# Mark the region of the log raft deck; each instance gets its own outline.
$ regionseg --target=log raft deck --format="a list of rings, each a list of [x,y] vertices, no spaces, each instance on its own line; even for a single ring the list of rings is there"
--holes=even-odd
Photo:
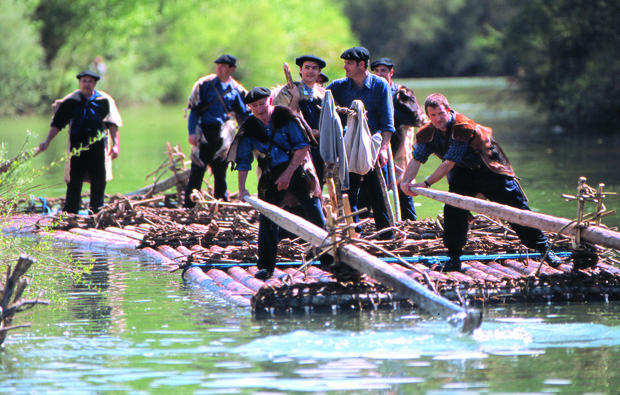
[[[309,265],[299,271],[300,257],[313,247],[307,245],[297,250],[299,243],[281,243],[278,254],[283,257],[276,268],[274,277],[264,282],[255,278],[257,216],[256,205],[262,203],[256,198],[245,198],[256,207],[241,203],[227,207],[224,203],[202,205],[203,212],[152,208],[131,204],[120,205],[95,217],[61,217],[19,216],[3,226],[5,232],[30,236],[49,236],[54,240],[85,248],[137,253],[145,260],[166,266],[171,271],[181,270],[183,278],[236,305],[251,307],[255,313],[342,308],[395,308],[415,305],[417,301],[397,287],[390,287],[377,271],[371,276],[357,272],[328,272],[314,265]],[[382,261],[393,271],[426,287],[428,292],[465,307],[489,304],[523,302],[607,301],[620,299],[620,273],[617,250],[600,248],[603,253],[594,268],[575,269],[569,257],[557,270],[539,263],[540,255],[518,251],[505,255],[488,257],[489,249],[482,248],[483,255],[464,256],[462,272],[443,273],[431,270],[429,266],[442,259],[436,252],[441,252],[440,225],[439,220],[425,220],[407,224],[418,226],[418,233],[390,246],[383,245],[383,250],[390,250],[404,259],[385,256],[371,248],[366,250],[382,257]],[[497,251],[498,245],[504,244],[503,253],[512,248],[508,244],[518,245],[516,238],[500,226],[500,230],[494,234],[487,233],[483,236],[469,235],[475,243],[489,242]],[[600,228],[587,230],[582,236],[601,233],[607,238],[615,238],[619,233]],[[347,245],[357,241],[340,239],[340,256],[350,256]]]

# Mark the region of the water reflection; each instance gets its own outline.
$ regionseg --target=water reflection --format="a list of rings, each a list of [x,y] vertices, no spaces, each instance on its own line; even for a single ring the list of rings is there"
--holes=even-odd
[[[18,394],[47,393],[80,394],[110,393],[119,394],[207,394],[254,393],[397,394],[534,393],[549,392],[572,393],[608,393],[619,386],[616,366],[620,363],[620,310],[617,304],[531,305],[502,306],[486,309],[483,326],[470,337],[464,336],[442,321],[433,319],[415,310],[341,311],[264,317],[258,320],[246,309],[234,307],[157,266],[140,263],[132,256],[77,252],[73,255],[94,266],[85,283],[66,288],[71,302],[66,308],[42,309],[28,319],[34,326],[10,336],[0,357],[0,393],[8,391]]]
[[[68,293],[68,298],[70,310],[78,321],[82,321],[89,324],[84,330],[91,335],[105,334],[111,330],[117,333],[123,331],[126,327],[123,310],[124,294],[126,289],[125,282],[125,272],[115,265],[115,259],[104,252],[95,252],[76,249],[72,254],[79,272],[81,264],[92,267],[83,272],[79,280],[73,283]]]

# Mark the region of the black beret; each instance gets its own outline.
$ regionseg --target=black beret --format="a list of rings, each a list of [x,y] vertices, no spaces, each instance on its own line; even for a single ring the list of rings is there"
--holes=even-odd
[[[322,72],[321,71],[320,76],[322,79],[322,83],[325,83],[329,81],[329,77],[325,74]]]
[[[214,61],[214,63],[219,64],[228,64],[234,67],[236,67],[237,59],[234,55],[224,54]]]
[[[346,50],[341,54],[340,58],[345,60],[368,61],[370,58],[370,54],[368,50],[363,47],[354,47]]]
[[[270,97],[271,93],[271,92],[268,88],[262,87],[255,87],[250,90],[246,95],[244,99],[244,102],[246,105],[267,97]]]
[[[370,66],[371,70],[373,70],[377,67],[383,65],[389,68],[390,69],[392,69],[394,65],[392,60],[384,57],[385,58],[380,58],[372,62]]]
[[[320,69],[322,69],[326,66],[326,62],[322,59],[314,55],[302,55],[304,56],[297,57],[296,60],[296,64],[300,67],[302,67],[304,62],[309,61],[317,63]]]
[[[101,77],[96,73],[92,71],[88,70],[86,70],[81,72],[75,77],[79,80],[83,77],[87,76],[91,77],[97,81],[99,81]]]

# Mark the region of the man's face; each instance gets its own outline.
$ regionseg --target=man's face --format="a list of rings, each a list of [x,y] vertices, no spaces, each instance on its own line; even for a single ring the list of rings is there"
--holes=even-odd
[[[255,116],[261,119],[265,118],[268,114],[268,111],[271,100],[271,98],[267,97],[269,98],[264,98],[249,104],[248,105],[249,108]]]
[[[219,79],[225,80],[225,81],[229,79],[233,73],[235,69],[235,67],[230,65],[231,64],[223,63],[217,63],[216,66],[216,74]]]
[[[310,61],[306,61],[301,65],[300,72],[302,80],[307,85],[312,85],[316,82],[319,75],[320,71],[319,65],[315,62]]]
[[[91,97],[94,91],[97,81],[92,77],[88,76],[84,76],[79,79],[79,85],[81,93],[86,97],[89,98]]]
[[[451,114],[450,113],[450,108],[445,108],[444,105],[439,105],[438,107],[428,106],[427,109],[427,114],[432,124],[437,128],[445,132],[447,129]]]
[[[362,61],[350,60],[344,60],[344,66],[345,74],[347,78],[355,78],[360,76],[365,73],[366,69],[363,65]]]
[[[373,70],[374,74],[385,79],[390,83],[391,83],[391,78],[393,74],[393,70],[384,65],[379,65]]]

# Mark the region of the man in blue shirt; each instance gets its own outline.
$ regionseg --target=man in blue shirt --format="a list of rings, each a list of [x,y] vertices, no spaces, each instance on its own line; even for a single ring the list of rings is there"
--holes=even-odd
[[[449,191],[460,195],[472,197],[482,194],[491,201],[528,211],[527,199],[518,182],[508,159],[499,145],[493,138],[492,130],[451,109],[447,100],[443,95],[435,93],[428,96],[423,106],[431,122],[418,130],[417,137],[417,147],[403,177],[401,189],[412,197],[417,195],[408,189],[412,187],[427,188],[447,176]],[[440,268],[444,271],[461,271],[460,257],[466,244],[469,226],[468,211],[446,204],[444,208],[444,228],[443,241],[449,255],[449,261]],[[544,254],[548,248],[548,241],[542,230],[511,223],[512,228],[525,246]],[[414,183],[421,165],[426,162],[432,153],[443,161],[425,181]],[[551,267],[557,267],[563,263],[550,249],[545,260]]]
[[[298,115],[285,106],[273,106],[270,89],[257,87],[250,90],[244,99],[253,114],[241,125],[229,152],[229,159],[235,160],[235,166],[238,172],[239,195],[241,199],[250,194],[246,188],[246,181],[256,152],[259,156],[258,162],[261,173],[258,185],[259,198],[277,206],[284,206],[291,202],[299,203],[300,207],[308,221],[322,228],[326,225],[322,210],[317,178],[309,154],[311,131],[305,128]],[[276,265],[280,228],[262,213],[259,217],[258,248],[258,257],[256,278],[264,280],[272,276]],[[324,255],[321,260],[322,266],[330,263],[330,257]],[[310,164],[308,170],[302,165]]]
[[[381,133],[382,139],[379,154],[377,160],[379,167],[386,166],[388,159],[388,151],[394,128],[392,96],[390,88],[384,79],[369,73],[368,66],[370,55],[367,49],[362,47],[353,47],[343,52],[340,57],[344,60],[345,78],[336,79],[325,88],[331,90],[336,104],[340,106],[350,108],[354,100],[361,100],[367,112],[367,121],[371,133]],[[369,201],[372,207],[375,224],[378,230],[384,229],[390,226],[388,210],[384,200],[380,181],[377,172],[373,169],[364,175],[349,173],[350,186],[349,197],[352,210],[356,211],[358,207],[358,194],[361,186],[368,192]],[[381,239],[389,239],[393,237],[392,232],[381,233]]]
[[[214,189],[213,194],[215,198],[227,201],[226,171],[229,165],[227,161],[215,157],[216,152],[222,148],[223,140],[221,134],[223,126],[228,119],[235,116],[240,124],[251,114],[242,101],[247,91],[244,87],[231,77],[236,68],[237,59],[233,55],[224,54],[214,61],[216,65],[216,73],[204,76],[195,83],[188,102],[190,112],[188,120],[189,142],[192,146],[199,149],[198,157],[202,163],[193,160],[189,180],[185,191],[184,208],[192,208],[196,205],[191,199],[192,191],[201,189],[206,167],[210,166],[214,179]]]

